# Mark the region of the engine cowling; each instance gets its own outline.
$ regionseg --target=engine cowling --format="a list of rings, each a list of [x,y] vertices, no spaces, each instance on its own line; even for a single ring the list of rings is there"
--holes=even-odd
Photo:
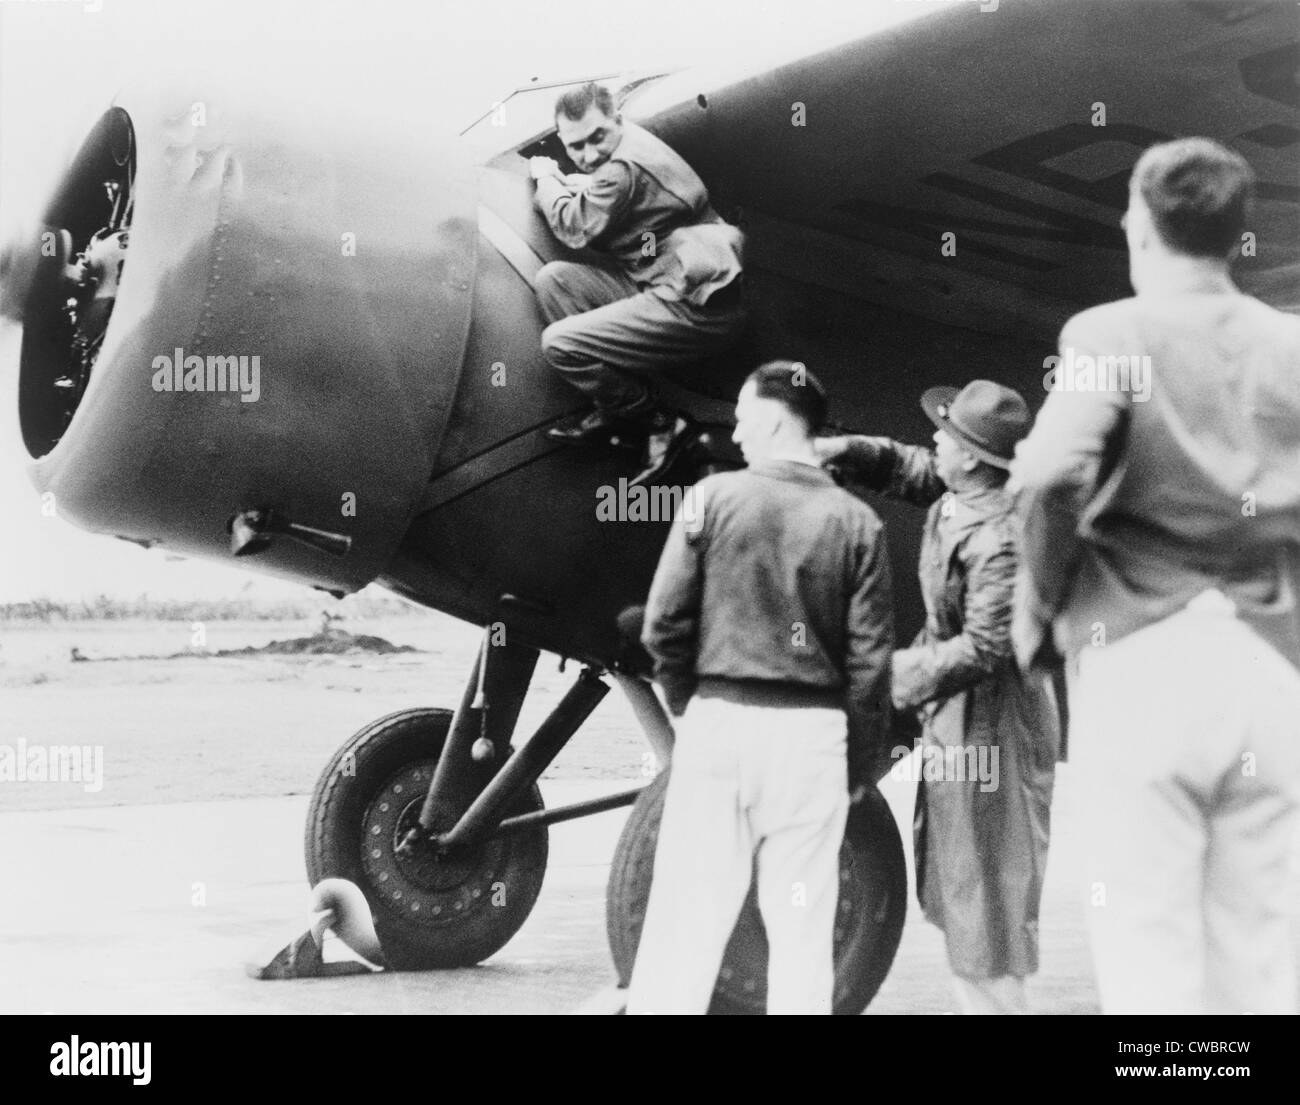
[[[248,566],[346,593],[367,584],[393,556],[429,476],[457,388],[470,321],[477,248],[473,168],[455,147],[420,134],[412,120],[390,113],[361,131],[326,112],[277,113],[232,94],[201,101],[165,95],[123,97],[94,126],[44,214],[40,266],[24,301],[19,420],[37,488],[54,493],[57,512],[79,526],[190,555],[229,560],[233,549],[257,553]],[[106,230],[129,234],[115,297],[91,311],[92,293],[68,281],[64,241],[77,253]]]

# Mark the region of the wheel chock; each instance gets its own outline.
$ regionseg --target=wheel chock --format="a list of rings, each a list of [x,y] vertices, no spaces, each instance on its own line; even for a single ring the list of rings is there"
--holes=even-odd
[[[267,980],[336,977],[374,973],[383,969],[355,960],[346,960],[335,962],[325,962],[311,930],[301,934],[282,949],[267,964],[247,963],[246,973],[254,979]]]
[[[360,889],[348,880],[337,878],[321,880],[312,891],[309,906],[309,928],[278,952],[266,964],[248,963],[245,968],[250,977],[261,980],[274,980],[342,976],[381,972],[387,967],[368,905]],[[349,958],[326,962],[323,953],[327,931],[351,954]]]

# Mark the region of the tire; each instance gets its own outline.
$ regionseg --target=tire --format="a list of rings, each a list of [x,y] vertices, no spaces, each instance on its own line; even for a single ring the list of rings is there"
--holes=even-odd
[[[398,856],[395,847],[417,816],[451,724],[452,712],[439,709],[412,709],[391,714],[362,728],[334,755],[317,782],[308,811],[305,844],[307,874],[312,885],[327,877],[344,877],[359,886],[371,908],[380,941],[389,965],[398,969],[453,968],[477,964],[502,948],[526,921],[540,893],[548,855],[548,830],[543,826],[500,837],[442,858],[425,851],[413,857]],[[543,809],[541,796],[535,784],[508,812],[509,816]]]
[[[841,883],[835,938],[835,967],[834,1014],[857,1015],[867,1006],[888,974],[900,940],[906,913],[907,885],[903,844],[891,812],[879,791],[871,786],[862,802],[851,808],[840,857]],[[666,769],[639,795],[622,832],[612,864],[607,896],[607,931],[615,967],[622,986],[630,981],[653,875],[654,855],[669,773]],[[768,947],[754,889],[752,885],[724,956],[710,1011],[715,1014],[757,1014],[765,1012]]]

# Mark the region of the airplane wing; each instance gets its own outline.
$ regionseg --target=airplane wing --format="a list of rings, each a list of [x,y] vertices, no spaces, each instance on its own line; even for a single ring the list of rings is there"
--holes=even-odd
[[[704,177],[722,214],[738,219],[749,233],[747,264],[907,314],[976,330],[1053,342],[1065,318],[1089,305],[1130,294],[1120,216],[1126,206],[1128,173],[1142,150],[1158,140],[1192,134],[1218,138],[1247,157],[1259,175],[1258,201],[1236,274],[1243,289],[1282,309],[1300,312],[1300,6],[1295,3],[1183,2],[1156,0],[970,0],[923,6],[940,11],[763,71],[714,75],[694,69],[634,89],[624,109],[673,144]]]

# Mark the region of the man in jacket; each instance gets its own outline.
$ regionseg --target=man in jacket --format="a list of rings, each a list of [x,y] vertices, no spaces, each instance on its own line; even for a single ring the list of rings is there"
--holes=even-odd
[[[802,365],[773,361],[752,374],[740,392],[735,435],[749,469],[707,477],[695,486],[689,522],[684,508],[672,528],[648,599],[643,636],[671,714],[679,718],[647,912],[629,992],[628,1013],[702,1013],[707,1010],[727,943],[750,886],[757,856],[759,905],[769,941],[768,1013],[831,1013],[834,925],[839,886],[839,858],[852,787],[867,785],[873,763],[884,759],[889,715],[889,660],[894,638],[889,565],[882,524],[870,508],[838,487],[821,468],[810,441],[826,415],[821,385]]]
[[[742,234],[719,218],[698,175],[674,150],[644,129],[621,118],[607,89],[591,83],[562,94],[556,105],[557,133],[581,173],[565,176],[552,158],[534,157],[529,165],[536,184],[535,201],[559,242],[575,250],[589,246],[608,257],[608,265],[556,260],[543,266],[533,283],[547,327],[542,334],[542,350],[549,363],[592,401],[594,409],[574,415],[549,429],[548,437],[572,444],[596,439],[623,425],[651,422],[657,409],[645,377],[722,351],[737,338],[745,322],[740,293]]]
[[[1018,540],[1005,483],[1014,447],[1029,429],[1030,414],[1016,391],[978,379],[961,390],[935,387],[924,394],[921,405],[936,426],[934,451],[880,437],[853,436],[818,440],[817,451],[865,487],[927,508],[919,571],[927,621],[914,642],[893,655],[892,690],[894,708],[920,710],[924,721],[915,824],[918,894],[927,919],[943,930],[960,1005],[965,1013],[1028,1013],[1025,979],[1038,967],[1038,917],[1048,845],[1050,807],[1059,742],[1058,710],[1048,676],[1022,676],[1014,664],[1010,635],[1012,589],[1018,556]]]
[[[1296,1012],[1296,971],[1291,936],[1288,868],[1300,799],[1300,322],[1236,291],[1228,273],[1246,222],[1254,175],[1240,155],[1208,139],[1184,139],[1150,148],[1133,169],[1125,224],[1134,297],[1087,310],[1065,324],[1048,398],[1012,469],[1024,522],[1023,577],[1017,587],[1014,637],[1018,656],[1026,665],[1059,647],[1069,660],[1072,750],[1081,786],[1091,867],[1086,880],[1090,933],[1105,1013]],[[1080,387],[1081,366],[1096,370]]]

